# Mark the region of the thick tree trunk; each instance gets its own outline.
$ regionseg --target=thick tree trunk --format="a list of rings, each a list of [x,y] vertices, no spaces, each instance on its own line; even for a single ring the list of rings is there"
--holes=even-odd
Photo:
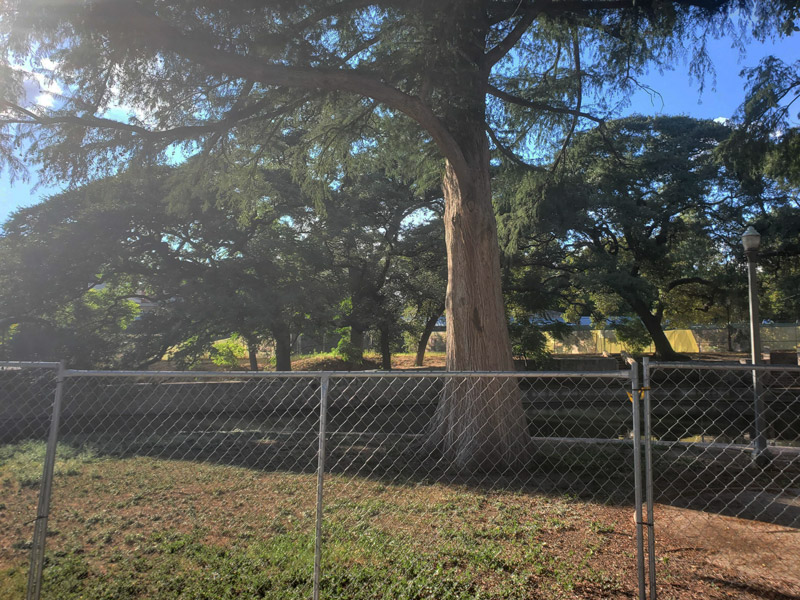
[[[424,358],[428,342],[436,324],[444,311],[444,306],[441,306],[441,309],[437,311],[437,314],[431,316],[426,322],[422,334],[418,343],[415,361],[415,366],[422,367],[424,362]]]
[[[496,225],[491,198],[488,143],[482,128],[476,127],[462,148],[471,166],[469,180],[459,180],[448,161],[443,184],[445,203],[445,229],[448,258],[448,282],[446,303],[447,327],[447,368],[451,371],[513,371],[513,362],[501,288],[500,264]],[[516,378],[481,377],[477,378],[448,378],[429,433],[429,445],[435,445],[453,466],[462,471],[483,471],[503,469],[523,463],[527,460],[530,439]]]
[[[291,335],[288,327],[279,326],[274,327],[272,331],[275,341],[276,371],[291,371]]]
[[[383,326],[380,330],[381,370],[387,371],[391,371],[391,334],[388,326]]]
[[[435,4],[439,13],[431,24],[437,37],[449,41],[438,49],[445,55],[433,60],[446,60],[449,67],[445,89],[448,97],[438,121],[448,132],[444,136],[436,126],[429,129],[446,157],[443,190],[445,202],[445,234],[448,259],[448,283],[446,300],[447,330],[447,368],[451,371],[513,371],[513,363],[501,287],[500,260],[490,181],[489,147],[486,135],[486,90],[491,68],[484,53],[490,26],[487,19],[485,0],[447,0]],[[442,397],[428,431],[427,446],[440,452],[454,468],[468,472],[504,469],[527,461],[530,441],[518,386],[515,378],[479,377],[446,378]]]

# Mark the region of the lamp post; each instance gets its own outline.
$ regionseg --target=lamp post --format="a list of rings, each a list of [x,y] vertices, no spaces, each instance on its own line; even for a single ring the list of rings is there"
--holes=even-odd
[[[751,361],[754,366],[761,363],[761,349],[760,322],[757,289],[758,284],[756,267],[761,238],[760,234],[751,224],[742,235],[742,242],[745,252],[748,268],[748,278],[750,321]],[[766,450],[767,445],[764,433],[764,405],[761,393],[761,387],[759,371],[755,369],[752,371],[754,396],[754,435],[753,439],[754,449],[753,459],[759,462],[768,460],[769,456]]]

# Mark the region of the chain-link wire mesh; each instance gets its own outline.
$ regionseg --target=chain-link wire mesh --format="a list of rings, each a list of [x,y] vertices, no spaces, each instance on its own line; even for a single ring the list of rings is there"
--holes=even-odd
[[[734,323],[725,327],[697,326],[692,327],[692,332],[697,342],[699,352],[750,352],[750,342],[749,323]],[[774,351],[797,351],[800,347],[800,326],[794,323],[760,324],[760,329],[762,349],[765,354]]]
[[[800,593],[800,537],[800,367],[763,366],[705,363],[651,363],[645,365],[645,382],[649,387],[653,493],[659,577],[658,590],[668,597],[677,593],[671,582],[670,560],[700,553],[714,567],[736,575],[709,582],[744,597],[758,587],[789,595]]]
[[[14,362],[0,362],[0,444],[8,444],[25,440],[46,441],[52,412],[52,407],[58,363]]]
[[[633,525],[629,518],[633,494],[633,451],[629,372],[522,374],[246,374],[106,372],[66,371],[56,469],[49,522],[47,563],[41,597],[215,597],[327,598],[418,597],[528,597],[534,592],[574,598],[610,591],[626,595],[636,588]],[[320,532],[319,587],[314,590],[315,524]],[[613,568],[599,568],[597,559],[604,554],[613,558]],[[319,496],[319,466],[324,465],[324,494]],[[318,499],[324,508],[322,521],[315,520]]]
[[[629,373],[586,374],[390,375],[332,374],[328,410],[322,596],[355,584],[372,591],[371,597],[398,597],[401,587],[408,597],[549,597],[581,597],[588,593],[624,589],[627,594],[636,589],[633,532],[629,509],[622,523],[617,512],[601,507],[633,503],[633,448]],[[624,575],[606,573],[592,564],[591,552],[602,553],[614,532],[624,536],[628,556],[622,558]]]
[[[24,570],[33,539],[37,512],[37,493],[41,482],[46,453],[46,443],[51,420],[58,363],[24,362],[0,362],[0,490],[0,538],[4,543],[0,544],[0,568],[20,567],[20,577],[24,580]]]
[[[47,542],[52,556],[65,555],[87,572],[87,598],[108,588],[114,591],[107,597],[152,597],[221,598],[236,585],[244,597],[258,597],[258,590],[282,590],[273,597],[310,598],[312,584],[320,394],[320,377],[309,375],[174,373],[66,373],[59,449],[72,460],[71,471],[55,480],[49,529],[60,533]],[[53,574],[55,568],[45,569],[43,597],[57,597],[59,581]],[[131,581],[130,561],[160,573]],[[63,569],[66,561],[55,561]]]

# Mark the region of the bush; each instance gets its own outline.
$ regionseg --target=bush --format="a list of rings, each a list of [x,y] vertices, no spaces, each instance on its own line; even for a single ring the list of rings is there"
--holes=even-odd
[[[341,336],[339,341],[336,347],[333,351],[334,356],[348,363],[355,365],[359,365],[363,359],[359,350],[352,344],[350,334],[351,331],[349,327],[336,330]]]
[[[550,358],[550,354],[547,349],[547,338],[537,326],[524,320],[519,321],[514,321],[509,324],[509,333],[512,345],[512,353],[515,359],[521,359],[526,361],[529,367],[538,368],[542,368]]]
[[[240,360],[248,356],[248,352],[246,347],[238,335],[234,334],[228,339],[218,341],[213,344],[210,358],[214,364],[224,369],[234,370],[240,368]]]

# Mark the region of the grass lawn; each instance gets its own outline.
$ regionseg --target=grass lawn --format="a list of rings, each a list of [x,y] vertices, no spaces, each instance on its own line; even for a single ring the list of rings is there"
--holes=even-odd
[[[282,472],[143,456],[110,457],[62,445],[54,485],[43,598],[151,599],[309,598],[312,586],[316,477],[313,473]],[[343,474],[326,477],[322,597],[331,599],[564,598],[631,598],[636,587],[631,507],[596,504],[568,496],[485,488],[455,483],[393,483]],[[39,442],[0,447],[0,599],[23,599],[38,482],[44,448]],[[784,598],[789,596],[763,595],[731,569],[716,565],[695,548],[667,551],[671,540],[664,540],[665,552],[659,562],[662,598]]]

